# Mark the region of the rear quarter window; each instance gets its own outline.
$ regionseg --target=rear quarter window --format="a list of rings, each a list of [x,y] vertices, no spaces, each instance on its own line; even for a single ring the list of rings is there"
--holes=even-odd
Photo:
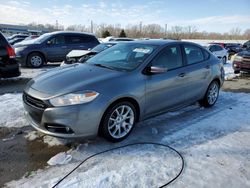
[[[210,53],[205,49],[203,49],[203,53],[204,59],[205,60],[209,59],[210,55]]]
[[[82,41],[82,43],[88,43],[95,42],[98,40],[93,36],[86,35],[81,37]]]
[[[186,56],[187,63],[188,65],[198,63],[204,61],[204,57],[202,49],[196,46],[192,45],[184,45],[184,52]]]

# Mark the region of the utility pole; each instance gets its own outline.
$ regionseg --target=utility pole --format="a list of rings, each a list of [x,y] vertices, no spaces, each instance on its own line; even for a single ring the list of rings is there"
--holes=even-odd
[[[139,25],[139,31],[141,36],[139,37],[142,37],[142,20]]]
[[[56,30],[58,30],[58,26],[59,28],[58,24],[59,26],[58,21],[58,20],[56,20]]]
[[[91,28],[91,33],[93,33],[93,21],[91,19],[91,27],[90,30]]]
[[[167,24],[165,24],[165,36],[167,39]]]

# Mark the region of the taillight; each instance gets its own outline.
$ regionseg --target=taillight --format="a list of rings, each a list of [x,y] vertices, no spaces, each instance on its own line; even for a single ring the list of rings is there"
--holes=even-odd
[[[9,56],[9,58],[15,58],[16,56],[14,49],[10,46],[7,46],[7,52]]]

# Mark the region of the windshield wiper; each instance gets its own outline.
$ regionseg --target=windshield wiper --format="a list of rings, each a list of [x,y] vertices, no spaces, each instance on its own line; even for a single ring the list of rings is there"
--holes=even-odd
[[[113,67],[107,66],[108,65],[98,64],[92,64],[92,65],[100,67],[109,69],[113,70],[117,70]]]

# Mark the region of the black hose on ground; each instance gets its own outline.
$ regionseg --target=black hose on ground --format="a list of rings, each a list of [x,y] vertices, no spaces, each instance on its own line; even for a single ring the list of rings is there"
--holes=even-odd
[[[81,162],[73,169],[61,179],[51,188],[55,188],[57,186],[65,179],[71,174],[84,163],[88,160],[98,155],[112,151],[127,147],[137,145],[155,145],[162,146],[168,148],[176,153],[177,153],[180,158],[182,162],[182,166],[181,166],[180,170],[176,176],[169,181],[164,184],[160,186],[160,188],[164,187],[170,184],[174,181],[180,176],[183,171],[184,167],[184,159],[182,155],[175,149],[168,145],[163,144],[159,143],[147,142],[141,142],[137,143],[134,143],[125,145],[118,147],[113,148],[106,150],[103,151],[92,155],[88,157]]]

